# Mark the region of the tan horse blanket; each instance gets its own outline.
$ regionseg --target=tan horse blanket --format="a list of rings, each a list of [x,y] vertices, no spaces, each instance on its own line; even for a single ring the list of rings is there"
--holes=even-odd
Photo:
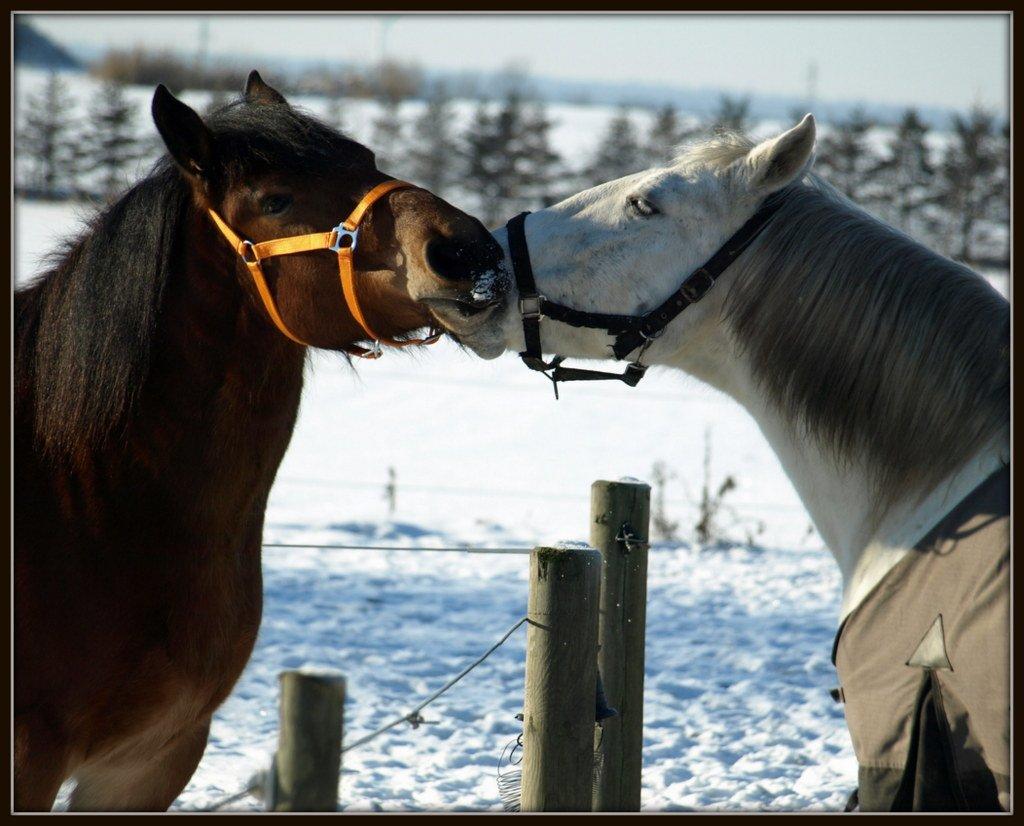
[[[961,502],[891,570],[841,626],[832,657],[841,681],[840,693],[859,766],[859,807],[864,811],[1009,810],[1010,728],[1009,687],[1009,468],[1005,468],[989,477]]]

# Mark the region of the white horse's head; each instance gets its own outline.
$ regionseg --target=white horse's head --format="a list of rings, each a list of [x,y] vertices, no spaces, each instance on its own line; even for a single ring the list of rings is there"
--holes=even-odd
[[[538,291],[551,300],[580,310],[625,315],[640,315],[659,305],[754,213],[764,198],[802,176],[809,166],[815,139],[815,121],[809,113],[798,125],[779,136],[754,146],[744,139],[724,137],[690,148],[672,166],[652,169],[594,187],[527,217],[525,230]],[[552,321],[542,322],[543,352],[583,358],[609,358],[611,337],[601,330],[575,328]],[[464,342],[483,358],[495,358],[507,349],[522,351],[524,343],[516,297],[512,293],[505,308]],[[721,307],[721,289],[712,289],[708,296],[672,322],[649,354],[678,352]],[[509,257],[504,228],[494,233]]]

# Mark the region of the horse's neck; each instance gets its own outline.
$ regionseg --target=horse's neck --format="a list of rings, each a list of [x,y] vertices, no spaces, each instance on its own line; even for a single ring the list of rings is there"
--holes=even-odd
[[[880,580],[911,549],[960,501],[1007,460],[1006,446],[997,440],[990,443],[924,495],[917,491],[894,502],[879,521],[876,517],[877,498],[873,487],[876,476],[866,464],[856,463],[840,468],[833,457],[812,438],[801,438],[792,422],[788,421],[751,386],[740,400],[756,420],[804,504],[817,530],[836,559],[843,576],[843,596],[840,619],[852,611]]]
[[[699,347],[685,349],[660,362],[686,371],[733,397],[748,410],[759,426],[805,506],[815,526],[840,567],[844,582],[841,619],[847,615],[885,575],[935,524],[984,479],[1008,461],[1008,441],[999,436],[922,497],[919,492],[893,503],[880,522],[874,517],[876,504],[872,468],[862,463],[840,468],[827,450],[813,439],[801,437],[799,430],[776,406],[769,404],[755,379],[746,356],[736,345],[722,323],[710,330],[705,326]]]
[[[186,262],[181,273],[168,285],[148,377],[131,428],[129,449],[155,463],[151,473],[155,482],[187,490],[189,499],[181,505],[190,509],[197,523],[213,523],[234,531],[240,519],[261,518],[266,498],[294,427],[302,385],[304,349],[294,346],[270,325],[252,299],[245,295],[234,271],[234,253],[215,232],[203,215],[197,215],[188,230]]]

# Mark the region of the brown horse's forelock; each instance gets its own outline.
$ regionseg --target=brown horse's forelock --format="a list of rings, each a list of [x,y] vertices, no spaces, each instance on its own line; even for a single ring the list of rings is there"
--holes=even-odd
[[[100,445],[125,423],[148,371],[152,345],[165,287],[171,273],[184,265],[183,226],[193,200],[188,182],[166,155],[147,176],[92,219],[84,233],[68,248],[57,251],[54,265],[30,286],[15,292],[15,383],[22,388],[30,388],[36,434],[45,450],[56,454]],[[225,178],[232,185],[252,173],[270,168],[315,175],[319,164],[373,166],[373,153],[313,118],[284,105],[251,105],[238,101],[207,117]]]
[[[966,267],[939,255],[864,212],[814,176],[788,188],[786,201],[764,234],[736,265],[733,285],[725,302],[725,315],[767,398],[793,422],[800,436],[815,439],[842,468],[858,462],[867,468],[875,488],[874,515],[878,521],[897,500],[909,495],[924,496],[985,445],[1009,432],[1009,304],[981,277]]]
[[[230,181],[236,183],[239,178],[268,168],[296,174],[316,175],[326,167],[336,168],[346,165],[367,169],[374,168],[375,159],[372,151],[300,109],[281,104],[252,105],[238,100],[207,116],[206,122],[215,136],[215,147]]]

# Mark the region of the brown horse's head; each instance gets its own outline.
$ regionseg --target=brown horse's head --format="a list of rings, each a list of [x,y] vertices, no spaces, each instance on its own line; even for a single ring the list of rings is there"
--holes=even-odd
[[[345,219],[367,192],[390,177],[377,169],[372,151],[290,106],[285,98],[252,71],[241,100],[203,118],[161,86],[156,89],[152,109],[155,123],[173,159],[188,177],[199,206],[214,209],[240,237],[255,242],[328,231]],[[501,273],[502,250],[479,221],[423,189],[404,189],[387,194],[370,209],[361,224],[353,262],[359,301],[370,327],[384,337],[400,336],[431,323],[431,310],[453,333],[471,332],[486,319],[501,298],[507,283]],[[320,347],[339,349],[367,336],[343,300],[337,257],[328,249],[267,259],[262,265],[283,321],[300,339]],[[235,269],[257,302],[257,292],[240,257]],[[217,233],[217,242],[230,250],[230,244]]]

